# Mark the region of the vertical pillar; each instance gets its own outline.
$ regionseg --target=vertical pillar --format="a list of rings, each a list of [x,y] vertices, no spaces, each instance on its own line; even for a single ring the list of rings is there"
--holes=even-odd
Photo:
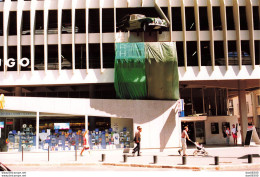
[[[238,92],[239,100],[239,105],[240,119],[241,131],[241,135],[242,145],[244,145],[245,141],[245,139],[247,131],[248,123],[247,112],[246,99],[245,82],[243,80],[239,80],[238,83],[238,85],[239,89],[238,87],[239,93]]]
[[[22,87],[15,87],[15,96],[22,96]]]
[[[36,151],[38,151],[39,147],[39,112],[36,112]]]
[[[85,115],[85,130],[88,130],[88,115]]]

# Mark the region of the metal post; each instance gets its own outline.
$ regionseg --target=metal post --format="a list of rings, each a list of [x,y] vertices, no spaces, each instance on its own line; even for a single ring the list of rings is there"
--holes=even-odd
[[[48,147],[48,163],[49,161],[49,145]]]
[[[23,145],[22,147],[22,163],[23,161]]]
[[[214,157],[215,161],[215,165],[219,165],[219,157],[217,156]]]
[[[102,154],[102,160],[100,161],[104,162],[105,160],[105,154]]]
[[[186,156],[182,156],[182,164],[185,165],[186,165]]]
[[[75,144],[75,161],[77,161],[77,146]]]
[[[122,161],[127,162],[127,155],[125,154],[124,153],[123,158],[124,160]]]
[[[248,163],[252,163],[253,161],[252,154],[249,154],[248,157]]]
[[[153,157],[154,164],[157,164],[157,156],[155,154]]]

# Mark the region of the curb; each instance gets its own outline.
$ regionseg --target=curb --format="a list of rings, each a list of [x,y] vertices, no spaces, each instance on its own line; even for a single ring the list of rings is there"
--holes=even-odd
[[[213,170],[217,171],[220,170],[225,171],[238,170],[238,169],[243,171],[244,170],[260,169],[260,163],[250,164],[227,165],[212,165],[200,166],[180,165],[167,165],[147,164],[140,164],[120,163],[107,163],[104,162],[100,163],[24,163],[11,163],[9,164],[7,163],[4,165],[9,166],[18,166],[16,165],[23,166],[112,166],[131,167],[150,168],[164,168],[186,170],[192,170],[196,171],[207,170]]]

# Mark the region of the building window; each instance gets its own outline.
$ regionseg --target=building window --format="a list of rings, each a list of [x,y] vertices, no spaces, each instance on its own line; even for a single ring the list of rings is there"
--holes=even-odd
[[[182,31],[182,25],[181,12],[181,8],[179,7],[172,7],[172,30],[175,31]]]
[[[194,7],[185,7],[185,11],[186,23],[186,31],[194,31],[196,30],[195,17],[194,11]]]
[[[218,66],[223,66],[227,65],[225,63],[224,52],[223,41],[214,41],[214,45],[215,59],[215,65]]]
[[[36,30],[38,30],[38,32],[36,31],[35,32],[35,34],[40,34],[42,33],[43,35],[43,32],[39,32],[41,31],[44,29],[44,15],[43,10],[38,10],[40,11],[36,11],[36,15],[35,19],[36,17],[35,24],[35,30]],[[53,20],[55,17],[52,13],[50,13],[52,11],[49,11],[49,15],[51,15],[52,18],[49,19],[49,21]],[[56,16],[57,19],[57,14]]]
[[[23,23],[22,26],[22,34],[27,35],[31,34],[30,33],[30,11],[23,11],[22,22]]]
[[[42,45],[35,45],[35,57],[34,66],[34,70],[44,70],[44,46]]]
[[[48,45],[48,67],[47,65],[48,70],[57,70],[59,69],[58,54],[58,45]]]
[[[62,45],[62,49],[61,64],[61,69],[72,69],[72,45],[70,44],[66,44]]]
[[[0,71],[3,71],[4,69],[3,65],[4,65],[3,51],[3,46],[0,46],[0,60],[1,58],[0,63]]]
[[[226,7],[226,16],[227,26],[227,30],[235,30],[234,21],[233,11],[233,7]]]
[[[200,29],[201,31],[205,31],[209,30],[208,19],[207,7],[199,7],[199,13]]]
[[[11,71],[17,71],[17,46],[8,46],[8,58],[12,58],[16,61],[13,62],[13,65],[12,65],[10,61],[9,64],[11,64],[12,66],[11,67],[7,67],[8,69],[6,70]]]
[[[260,65],[260,49],[259,51],[260,47],[260,40],[255,40],[254,44],[255,42],[255,63],[256,65]]]
[[[211,61],[210,48],[210,42],[208,41],[201,41],[201,65],[204,66],[209,66],[211,65]]]
[[[104,42],[103,47],[103,67],[106,68],[114,68],[115,54],[114,43],[105,44]]]
[[[114,9],[102,9],[102,32],[114,32]]]
[[[3,36],[3,12],[0,12],[0,36]]]
[[[183,42],[176,42],[177,53],[178,57],[178,66],[184,66],[184,55],[183,46]]]
[[[236,41],[228,41],[228,61],[229,65],[238,65],[237,51],[236,48]]]
[[[62,25],[64,28],[64,30],[62,30],[62,33],[71,33],[70,30],[71,26],[72,28],[71,15],[71,10],[62,10]],[[75,32],[77,32],[76,30]]]
[[[9,35],[17,35],[17,14],[16,16],[17,12],[15,11],[10,11],[9,18]]]
[[[89,29],[89,33],[99,33],[100,31],[99,13],[99,9],[89,9],[89,23],[88,25]]]
[[[100,44],[89,44],[89,68],[94,69],[101,68],[100,61]]]
[[[244,6],[240,6],[239,9],[240,23],[240,30],[248,30],[247,22],[246,13],[246,7]]]
[[[75,68],[78,69],[86,69],[86,45],[84,44],[76,44],[75,47]]]
[[[190,66],[198,66],[197,50],[197,42],[195,41],[189,41],[191,42],[187,42],[187,65]]]
[[[31,62],[30,58],[31,60],[30,46],[22,46],[22,58],[28,58]],[[30,65],[26,67],[21,67],[21,70],[24,71],[31,70],[30,67]]]
[[[222,30],[222,27],[220,13],[220,7],[213,7],[213,22],[214,30]]]
[[[85,33],[86,31],[86,25],[85,10],[83,9],[76,9],[75,14],[75,26],[78,27],[78,33]]]
[[[50,10],[49,13],[48,28],[48,33],[51,32],[52,29],[57,29],[58,27],[58,13],[57,15],[58,11],[56,10]],[[58,31],[57,32],[53,32],[53,33],[57,33]]]
[[[253,19],[254,23],[253,21],[254,25],[254,30],[260,30],[259,14],[259,8],[256,6],[254,6],[253,9]]]
[[[242,40],[241,43],[241,47],[242,55],[241,53],[242,59],[242,65],[250,65],[252,64],[252,60],[251,59],[249,45],[249,41],[246,41]]]

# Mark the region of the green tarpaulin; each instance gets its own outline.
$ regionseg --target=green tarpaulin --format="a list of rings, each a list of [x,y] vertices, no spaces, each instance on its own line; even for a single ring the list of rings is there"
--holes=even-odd
[[[116,92],[118,97],[122,99],[168,99],[175,100],[179,99],[179,85],[178,68],[177,59],[176,44],[172,42],[160,42],[155,43],[117,43],[115,48],[116,52],[115,59],[115,76],[114,83]]]

